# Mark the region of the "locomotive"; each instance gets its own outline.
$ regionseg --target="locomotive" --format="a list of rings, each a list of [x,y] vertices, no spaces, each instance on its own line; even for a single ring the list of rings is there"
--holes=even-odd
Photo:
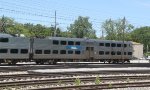
[[[93,39],[83,38],[73,38],[57,37],[37,38],[17,37],[12,36],[8,34],[0,34],[0,63],[16,64],[18,62],[29,62],[33,61],[37,63],[35,64],[44,64],[46,63],[51,64],[55,64],[58,62],[84,62],[94,62],[115,63],[121,63],[130,62],[130,61],[132,58],[133,49],[132,46],[132,42],[130,41],[124,41],[104,40]]]

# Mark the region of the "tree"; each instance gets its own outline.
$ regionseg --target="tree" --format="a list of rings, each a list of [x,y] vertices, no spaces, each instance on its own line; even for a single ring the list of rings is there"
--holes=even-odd
[[[92,25],[89,21],[89,19],[90,18],[86,17],[79,16],[77,20],[74,21],[74,24],[70,24],[70,27],[68,27],[68,32],[72,33],[71,34],[71,37],[81,38],[86,37],[92,38],[96,38],[95,32],[96,31],[92,29]]]
[[[146,52],[150,50],[150,27],[145,26],[145,27],[136,28],[135,30],[131,32],[131,36],[132,40],[133,41],[144,44],[144,52]]]
[[[130,40],[131,38],[130,39],[130,34],[129,33],[133,30],[134,26],[130,24],[129,25],[127,21],[124,17],[123,19],[113,20],[110,19],[105,21],[105,22],[102,23],[102,28],[106,34],[106,39],[111,40]]]

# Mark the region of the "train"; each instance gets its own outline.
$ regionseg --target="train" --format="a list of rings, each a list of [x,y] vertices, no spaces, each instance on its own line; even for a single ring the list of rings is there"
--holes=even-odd
[[[130,62],[130,61],[132,58],[133,49],[131,41],[125,41],[105,40],[94,39],[82,38],[76,38],[56,37],[36,38],[19,37],[15,37],[9,34],[0,33],[0,63],[16,64],[18,62],[34,62],[37,64],[44,64],[46,63],[51,64],[55,64],[58,62],[95,62],[114,63],[121,63]]]

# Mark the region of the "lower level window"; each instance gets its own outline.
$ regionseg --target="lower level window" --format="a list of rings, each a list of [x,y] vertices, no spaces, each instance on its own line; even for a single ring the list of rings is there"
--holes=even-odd
[[[11,48],[10,53],[18,53],[18,49],[12,49]]]

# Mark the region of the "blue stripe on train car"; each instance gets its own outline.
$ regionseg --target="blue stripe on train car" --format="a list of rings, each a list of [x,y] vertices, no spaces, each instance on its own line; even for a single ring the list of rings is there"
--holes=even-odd
[[[68,45],[67,47],[66,45],[66,49],[79,50],[83,49],[82,48],[81,46],[75,45],[76,46],[72,45]]]

